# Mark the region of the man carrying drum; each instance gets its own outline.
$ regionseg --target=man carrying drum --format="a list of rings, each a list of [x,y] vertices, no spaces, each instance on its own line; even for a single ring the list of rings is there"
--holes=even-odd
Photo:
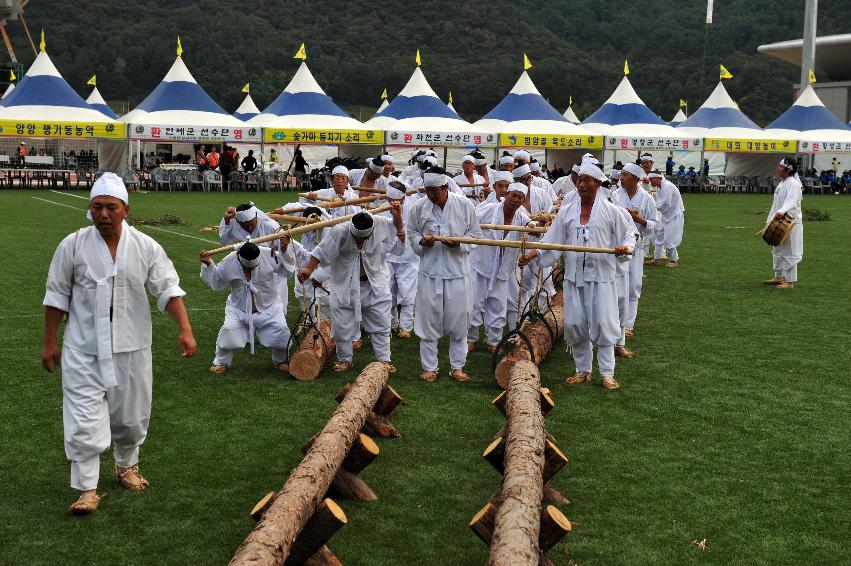
[[[803,254],[803,230],[801,205],[802,201],[802,186],[797,173],[797,162],[792,158],[783,158],[777,168],[781,181],[775,190],[772,206],[767,219],[769,223],[775,220],[779,220],[789,214],[794,221],[791,231],[779,244],[772,246],[774,277],[763,282],[767,285],[772,285],[782,289],[792,289],[797,281],[797,264],[801,261]]]

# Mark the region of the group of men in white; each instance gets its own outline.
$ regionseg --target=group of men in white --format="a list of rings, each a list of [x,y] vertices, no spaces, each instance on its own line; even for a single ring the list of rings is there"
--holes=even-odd
[[[229,290],[210,372],[221,375],[232,365],[235,353],[257,341],[270,349],[274,367],[287,372],[290,336],[286,318],[290,279],[302,307],[317,316],[320,310],[330,316],[337,357],[334,371],[349,371],[363,331],[369,335],[376,360],[391,365],[390,328],[403,340],[415,333],[420,339],[421,380],[432,382],[438,378],[438,340],[448,335],[450,378],[461,383],[470,379],[464,370],[468,353],[477,349],[482,325],[488,350],[493,351],[529,305],[545,304],[555,292],[552,273],[561,264],[562,252],[522,250],[453,239],[521,240],[609,248],[613,254],[569,252],[564,256],[565,341],[572,349],[577,368],[567,383],[590,382],[594,346],[604,388],[616,389],[614,354],[632,356],[623,340],[632,331],[641,289],[644,248],[654,230],[665,233],[662,243],[674,264],[682,229],[682,205],[675,187],[665,196],[666,184],[634,163],[623,167],[618,184],[612,185],[589,154],[571,174],[551,185],[527,151],[502,156],[494,170],[478,151],[464,158],[462,173],[453,178],[438,166],[433,150],[415,152],[409,165],[397,177],[390,155],[368,160],[366,168],[350,171],[341,165],[332,170],[331,187],[273,211],[321,218],[351,216],[343,223],[303,234],[300,242],[285,235],[258,245],[249,241],[281,230],[281,225],[249,202],[226,210],[219,229],[222,244],[236,244],[233,251],[217,262],[210,253],[201,252],[200,279],[213,290]],[[158,307],[177,321],[180,354],[193,357],[196,347],[175,268],[158,243],[126,223],[130,208],[127,191],[120,177],[105,172],[92,187],[89,205],[91,225],[65,237],[55,252],[46,284],[44,366],[50,372],[62,365],[65,450],[71,465],[71,486],[82,493],[69,509],[76,514],[90,514],[98,508],[99,455],[114,444],[116,478],[126,489],[143,490],[149,485],[138,469],[139,449],[147,434],[152,394],[151,322],[146,290],[156,297]],[[378,191],[389,204],[377,215],[356,205],[322,208],[322,196],[349,200]],[[60,349],[57,335],[61,320],[66,320],[63,345]],[[531,233],[515,231],[511,227],[549,227]],[[655,200],[644,187],[659,187]]]

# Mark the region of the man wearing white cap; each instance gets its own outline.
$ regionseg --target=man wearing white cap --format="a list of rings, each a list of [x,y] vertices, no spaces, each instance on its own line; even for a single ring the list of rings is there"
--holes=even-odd
[[[202,265],[200,273],[201,280],[214,291],[230,290],[225,307],[225,318],[216,340],[215,358],[209,372],[218,375],[223,374],[231,366],[234,353],[249,345],[251,354],[254,354],[255,333],[261,344],[271,349],[273,366],[280,371],[287,371],[287,347],[290,335],[280,297],[277,291],[277,281],[294,276],[295,258],[289,236],[280,239],[280,253],[274,248],[258,246],[250,242],[244,243],[216,264],[208,254],[201,252],[200,259]]]
[[[644,174],[640,182],[640,187],[649,193],[656,199],[658,184],[651,183],[649,173],[653,171],[654,162],[652,154],[645,153],[640,155],[638,162]],[[662,233],[663,227],[661,214],[657,211],[656,223],[652,231],[646,233],[647,241],[647,245],[643,247],[646,260],[645,263],[652,263],[651,258],[655,256],[650,246],[651,242],[655,248],[661,247]],[[660,258],[664,256],[664,248],[662,248]],[[656,244],[657,239],[661,242]]]
[[[679,259],[677,247],[681,244],[684,226],[684,214],[685,210],[680,192],[677,186],[666,179],[665,180],[658,172],[650,174],[650,184],[657,188],[655,198],[660,218],[655,237],[655,245],[653,265],[661,265],[662,259],[666,252],[669,260],[665,267],[672,268],[677,268]]]
[[[495,170],[489,167],[488,162],[486,158],[479,149],[475,149],[471,154],[474,159],[474,164],[475,170],[484,180],[485,184],[484,190],[487,196],[492,188],[493,176],[496,172]]]
[[[420,378],[431,383],[438,378],[437,344],[442,336],[449,335],[450,377],[457,381],[468,381],[469,377],[463,370],[466,361],[467,349],[466,340],[472,303],[469,256],[472,246],[468,244],[445,243],[436,239],[441,236],[482,237],[474,205],[464,196],[449,193],[449,179],[441,168],[433,168],[424,174],[425,198],[419,200],[411,209],[408,227],[410,242],[415,253],[421,258],[415,307],[415,333],[421,338],[420,355],[423,372]]]
[[[630,214],[639,234],[635,247],[635,251],[629,261],[629,303],[627,316],[625,324],[625,337],[633,336],[634,326],[643,283],[643,248],[650,245],[648,238],[653,233],[653,229],[656,223],[657,212],[655,200],[650,194],[639,186],[644,173],[643,169],[634,163],[627,163],[620,172],[621,189],[614,194],[614,202],[625,209]]]
[[[615,362],[614,347],[621,335],[615,279],[617,261],[628,261],[628,254],[634,250],[635,236],[615,205],[598,196],[598,191],[605,176],[595,164],[587,163],[580,168],[578,192],[581,199],[561,208],[543,239],[545,243],[614,248],[615,255],[580,252],[566,252],[564,284],[565,341],[571,346],[576,366],[576,374],[567,378],[565,383],[572,384],[590,382],[593,356],[592,344],[597,346],[597,359],[603,387],[607,389],[618,389],[619,385],[614,377]],[[545,250],[534,250],[519,260],[523,265],[535,258],[546,264],[552,264],[563,252]]]
[[[475,351],[480,333],[480,325],[485,324],[487,345],[490,352],[494,352],[501,339],[506,322],[509,281],[514,278],[519,249],[490,246],[477,246],[470,252],[470,262],[473,272],[473,282],[474,302],[468,333],[468,351]],[[496,202],[489,204],[483,204],[475,209],[480,224],[495,224],[525,226],[530,223],[529,217],[522,205],[525,199],[527,187],[520,183],[511,183],[508,187],[504,202]],[[522,237],[523,232],[483,229],[482,234],[486,239],[519,241]]]
[[[513,157],[507,153],[499,157],[498,163],[499,171],[505,171],[510,172],[513,170],[515,162]]]
[[[789,289],[794,288],[797,278],[797,265],[803,258],[803,222],[801,206],[802,202],[802,185],[797,170],[797,164],[794,158],[783,158],[777,167],[778,175],[782,180],[775,189],[772,205],[767,218],[768,223],[789,213],[796,221],[790,233],[782,243],[776,246],[772,246],[774,277],[762,282],[782,289]]]
[[[390,252],[387,256],[390,282],[390,288],[393,299],[391,314],[391,326],[398,329],[397,336],[402,339],[410,339],[414,324],[414,307],[417,291],[418,270],[420,258],[413,251],[410,242],[406,240],[401,253]],[[406,186],[398,180],[391,180],[388,186],[386,195],[388,200],[391,204],[398,203],[402,208],[402,215],[403,227],[407,228],[411,208],[414,203],[406,203]],[[381,216],[391,216],[392,212],[382,212]]]
[[[382,156],[378,156],[367,160],[365,168],[359,169],[354,169],[349,172],[349,177],[352,187],[359,187],[381,189],[386,189],[387,179],[384,175],[385,166],[385,162]],[[373,196],[375,193],[355,189],[360,197]]]
[[[71,461],[71,487],[83,493],[69,509],[73,514],[89,514],[96,510],[100,499],[96,493],[100,468],[99,455],[113,443],[115,460],[114,476],[128,489],[143,490],[149,486],[138,470],[139,449],[146,437],[151,411],[152,386],[151,317],[146,288],[156,299],[159,310],[170,315],[179,327],[178,345],[182,356],[195,356],[196,345],[182,298],[186,293],[180,288],[178,274],[162,247],[151,238],[125,223],[130,210],[127,191],[120,177],[112,173],[104,173],[91,188],[88,216],[93,224],[66,237],[57,248],[50,266],[43,303],[45,307],[43,367],[52,373],[62,360],[63,416],[66,457]],[[61,319],[67,315],[62,348],[57,343],[57,332]]]
[[[338,360],[334,367],[335,372],[349,371],[353,366],[353,340],[362,325],[364,330],[371,335],[372,346],[377,361],[391,365],[390,338],[391,310],[392,300],[389,283],[389,272],[385,258],[388,253],[401,253],[406,236],[402,221],[402,206],[398,203],[391,205],[392,219],[363,212],[356,214],[350,221],[333,227],[311,253],[312,257],[307,266],[299,271],[298,278],[303,284],[320,264],[330,266],[332,285],[330,301],[332,329]]]
[[[309,193],[307,197],[300,197],[300,202],[310,205],[315,205],[319,203],[321,198],[335,198],[347,200],[356,199],[360,196],[350,185],[350,172],[344,165],[338,165],[332,169],[331,181],[332,186],[321,190]],[[348,205],[346,206],[338,207],[327,209],[328,215],[332,218],[354,214],[361,210],[360,206],[356,205]],[[285,213],[283,207],[274,211],[277,213]]]
[[[382,176],[387,180],[395,170],[394,159],[391,154],[385,154],[381,156],[381,158],[384,164],[384,168],[382,172]]]
[[[499,203],[503,201],[507,195],[509,186],[513,181],[513,174],[509,171],[495,171],[492,175],[491,180],[493,189],[488,195],[486,199],[476,207],[484,206],[495,203]]]
[[[471,198],[477,202],[481,200],[482,194],[485,187],[485,179],[475,171],[475,158],[469,154],[462,157],[462,172],[455,176],[454,180],[462,190],[464,195]]]

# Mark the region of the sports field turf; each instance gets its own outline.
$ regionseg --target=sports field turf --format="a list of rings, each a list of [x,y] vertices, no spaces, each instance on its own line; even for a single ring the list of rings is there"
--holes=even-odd
[[[638,358],[617,363],[621,391],[605,392],[598,384],[568,387],[562,380],[574,367],[561,347],[541,367],[543,384],[551,388],[557,405],[546,426],[571,461],[553,483],[573,503],[563,508],[575,529],[550,555],[559,564],[825,564],[851,564],[851,425],[848,342],[851,325],[851,265],[846,249],[851,237],[851,200],[839,196],[805,197],[805,206],[830,211],[832,221],[805,223],[805,255],[798,288],[787,292],[763,286],[761,280],[772,275],[769,249],[755,234],[772,199],[767,195],[684,195],[687,218],[680,270],[648,267],[635,335],[629,342]],[[141,229],[163,244],[179,272],[199,348],[196,359],[179,358],[174,323],[166,316],[154,315],[154,407],[148,439],[142,450],[141,469],[153,486],[144,494],[126,492],[111,481],[112,453],[103,456],[100,491],[107,493],[99,512],[88,518],[70,517],[65,509],[75,496],[68,484],[69,467],[62,446],[61,377],[43,372],[40,363],[44,282],[52,252],[63,236],[84,225],[85,193],[0,191],[5,272],[0,279],[0,555],[1,564],[225,564],[253,525],[247,512],[268,491],[278,489],[299,460],[301,444],[321,428],[335,407],[334,394],[357,374],[324,374],[317,382],[299,383],[273,371],[268,350],[236,355],[234,369],[222,377],[208,374],[226,295],[201,286],[197,253],[217,236],[198,229],[217,223],[225,207],[246,197],[235,194],[132,194],[132,215],[150,218],[175,213],[192,225]],[[441,349],[441,379],[433,385],[419,382],[418,341],[393,339],[394,385],[407,402],[394,420],[403,437],[380,441],[381,455],[363,474],[381,499],[371,503],[341,502],[350,522],[328,544],[346,565],[484,564],[488,548],[466,527],[469,519],[499,486],[500,478],[480,454],[503,421],[490,402],[497,393],[487,353],[471,354],[467,368],[474,381],[461,385],[448,380],[445,344]],[[260,208],[272,209],[293,193],[252,195]],[[355,356],[357,370],[372,356],[368,345]]]

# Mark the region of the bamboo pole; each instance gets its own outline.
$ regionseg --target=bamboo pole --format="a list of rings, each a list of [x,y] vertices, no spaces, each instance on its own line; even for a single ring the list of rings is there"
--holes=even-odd
[[[547,232],[547,228],[511,225],[497,224],[480,224],[480,228],[484,229],[497,230],[512,231],[532,233],[542,234]]]
[[[292,223],[297,223],[306,224],[314,222],[315,220],[309,217],[298,216],[286,214],[268,214],[269,217],[275,220],[280,221],[284,221]]]
[[[351,219],[355,214],[340,217],[308,224],[290,229],[279,231],[269,235],[256,238],[250,240],[251,243],[258,244],[280,239],[286,236],[292,236],[324,228],[345,222]],[[220,247],[206,252],[206,255],[210,256],[225,252],[232,251],[243,243],[239,243]],[[391,205],[385,205],[368,211],[372,214],[376,214],[391,210]]]
[[[311,200],[317,201],[330,202],[339,202],[345,199],[338,197],[332,197],[328,196],[318,195],[314,193],[297,193],[297,196]]]
[[[458,186],[462,188],[466,188],[479,187],[488,186],[488,183],[468,183],[464,184],[458,184]]]
[[[352,189],[358,191],[374,193],[381,194],[386,194],[386,191],[387,190],[373,187],[369,187],[353,186]]]
[[[317,205],[311,204],[298,208],[289,209],[285,212],[294,213],[304,212],[309,207],[315,207],[325,209],[337,208],[347,206],[352,206],[372,202],[381,198],[377,196],[371,196],[369,197],[361,197],[356,199],[342,200],[335,200],[335,201]],[[274,214],[272,212],[265,213],[268,215]]]
[[[448,243],[469,244],[516,248],[564,251],[570,251],[590,253],[598,253],[615,254],[614,248],[605,248],[567,245],[528,241],[524,242],[509,240],[499,240],[451,236],[434,236],[434,240]]]

